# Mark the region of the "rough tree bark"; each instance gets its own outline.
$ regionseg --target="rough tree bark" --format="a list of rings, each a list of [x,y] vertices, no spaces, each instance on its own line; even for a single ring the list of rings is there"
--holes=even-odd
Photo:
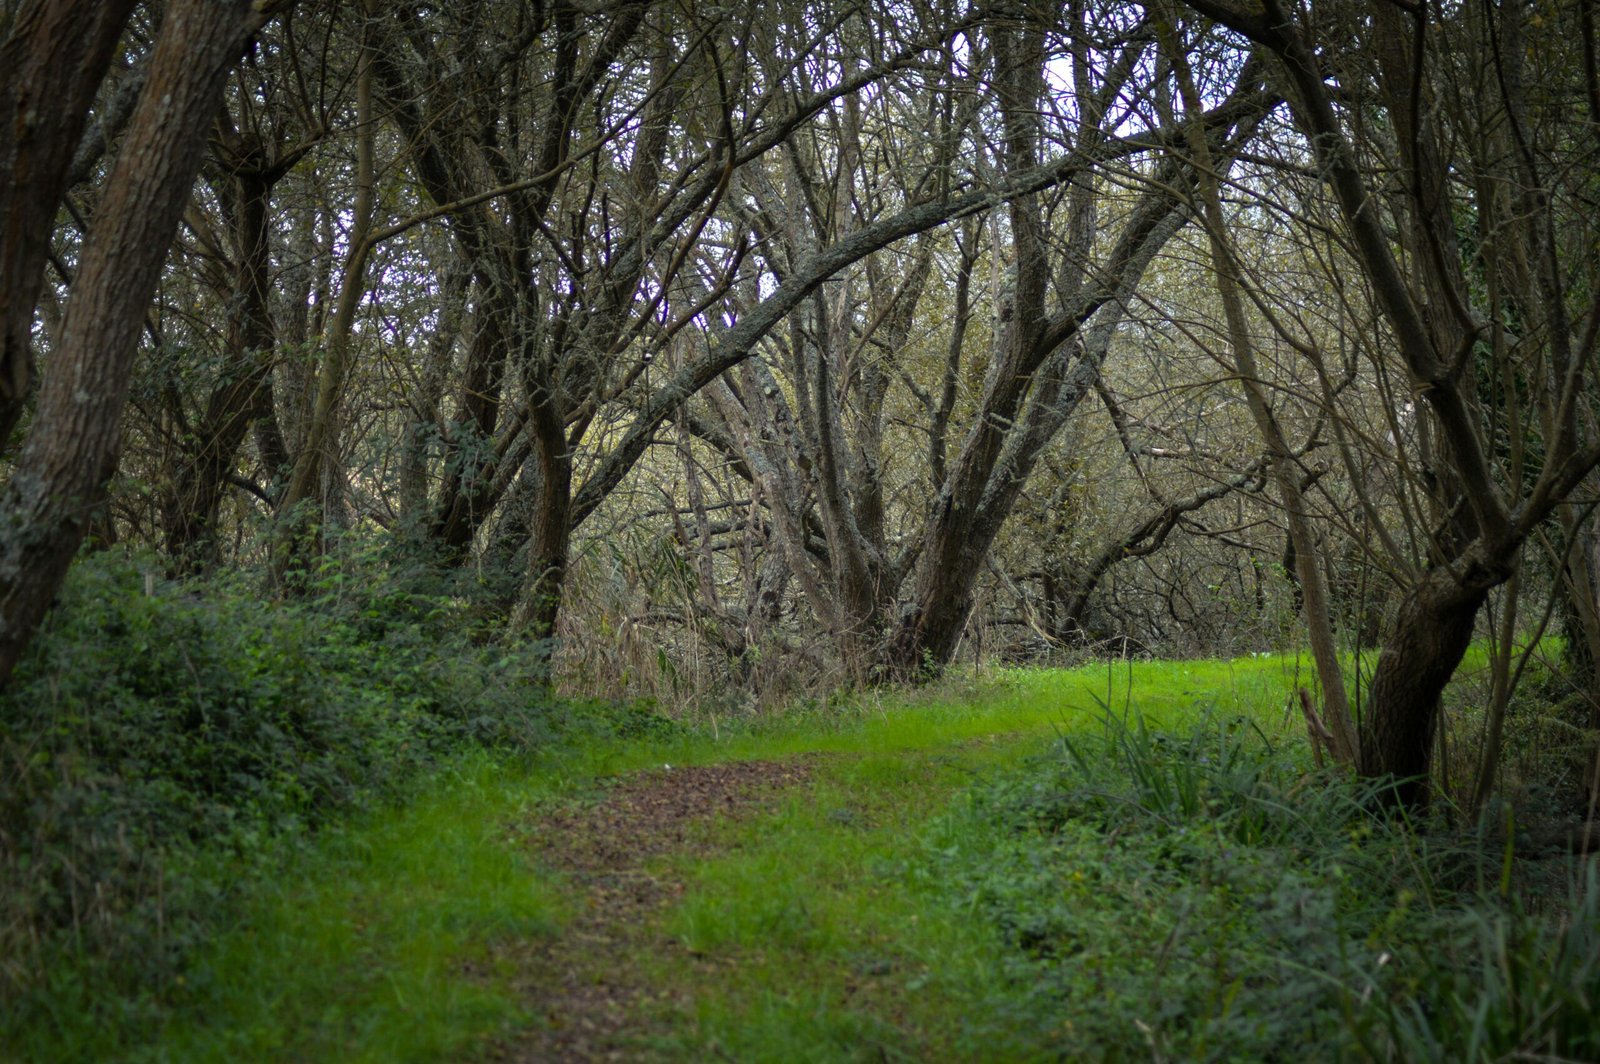
[[[243,0],[174,0],[167,7],[149,65],[148,78],[101,199],[72,290],[61,337],[39,397],[37,415],[0,502],[0,681],[7,680],[55,595],[113,474],[120,440],[119,429],[142,319],[156,286],[174,229],[204,152],[206,132],[219,105],[221,85],[246,40],[267,15],[268,6]]]
[[[31,333],[49,251],[49,239],[93,99],[107,72],[115,46],[137,0],[27,0],[12,18],[10,32],[0,47],[0,189],[0,365],[0,451],[5,449],[31,392],[35,374]]]

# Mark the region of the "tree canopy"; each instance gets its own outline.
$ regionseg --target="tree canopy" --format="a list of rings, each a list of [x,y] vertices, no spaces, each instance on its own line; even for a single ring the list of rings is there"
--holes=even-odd
[[[1303,706],[1314,740],[1409,803],[1425,802],[1441,733],[1441,695],[1474,638],[1488,638],[1493,677],[1473,800],[1493,790],[1507,708],[1540,634],[1562,637],[1561,701],[1579,733],[1600,728],[1600,616],[1594,512],[1600,83],[1590,5],[1194,0],[1153,3],[791,0],[711,7],[668,0],[465,0],[441,5],[302,0],[18,0],[0,20],[0,398],[0,684],[13,672],[81,550],[145,549],[174,576],[244,570],[273,597],[295,597],[358,548],[443,581],[483,616],[486,636],[542,639],[549,681],[616,696],[688,685],[754,702],[821,686],[922,679],[965,657],[1041,660],[1097,649],[1193,656],[1310,645],[1319,693]]]

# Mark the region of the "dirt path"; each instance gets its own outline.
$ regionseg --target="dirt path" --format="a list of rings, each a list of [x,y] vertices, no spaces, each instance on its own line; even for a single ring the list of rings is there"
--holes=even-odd
[[[750,815],[773,802],[781,793],[810,781],[816,758],[758,761],[657,769],[620,779],[597,805],[556,813],[537,826],[535,849],[540,864],[571,876],[584,895],[581,909],[556,940],[528,947],[517,959],[523,992],[538,1014],[540,1023],[494,1049],[492,1059],[517,1062],[650,1060],[647,1038],[662,1033],[659,1015],[687,1009],[689,1002],[660,998],[660,989],[647,987],[636,969],[639,957],[681,954],[684,964],[697,962],[660,927],[662,913],[684,892],[685,883],[649,870],[652,859],[669,853],[712,851],[702,829],[713,818]]]

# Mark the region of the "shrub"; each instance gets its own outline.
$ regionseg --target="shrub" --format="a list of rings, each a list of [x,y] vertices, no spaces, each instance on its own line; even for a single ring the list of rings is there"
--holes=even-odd
[[[1442,919],[1426,950],[1418,950],[1398,974],[1399,989],[1377,999],[1368,1013],[1355,1015],[1353,1025],[1373,1058],[1396,1061],[1481,1064],[1517,1060],[1600,1060],[1600,879],[1592,863],[1570,905],[1555,910],[1531,911],[1520,902],[1479,899]]]
[[[370,558],[363,574],[330,567],[309,598],[273,603],[242,579],[188,585],[152,579],[153,567],[130,558],[99,554],[76,565],[59,601],[0,702],[0,997],[19,1010],[50,1007],[52,981],[98,971],[127,988],[167,977],[225,900],[227,884],[194,881],[182,856],[200,845],[254,855],[268,838],[291,838],[356,805],[395,797],[425,770],[471,746],[519,754],[538,749],[564,730],[650,728],[650,713],[560,706],[548,697],[545,647],[487,644],[475,637],[471,599],[393,579]]]
[[[920,878],[992,926],[1007,948],[1005,1000],[1020,1027],[1053,1032],[1051,1052],[1067,1059],[1355,1059],[1484,1062],[1517,1059],[1600,1059],[1600,890],[1593,871],[1572,906],[1535,910],[1511,902],[1501,853],[1485,852],[1486,832],[1465,839],[1445,834],[1441,824],[1394,823],[1375,814],[1370,785],[1308,773],[1300,758],[1272,746],[1246,722],[1210,720],[1190,733],[1166,733],[1106,714],[1099,732],[1064,738],[1055,753],[981,787],[930,841]]]

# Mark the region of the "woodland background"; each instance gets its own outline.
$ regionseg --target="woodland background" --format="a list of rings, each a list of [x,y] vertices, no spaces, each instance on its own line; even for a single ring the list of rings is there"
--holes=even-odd
[[[1313,743],[1414,811],[1440,796],[1470,820],[1504,789],[1563,819],[1593,818],[1600,744],[1600,538],[1596,525],[1600,73],[1592,3],[1384,0],[1123,2],[774,0],[754,6],[643,0],[455,0],[449,4],[263,0],[7,0],[0,16],[0,654],[6,782],[0,848],[15,883],[54,883],[17,927],[84,920],[101,864],[37,861],[52,830],[104,812],[105,795],[171,757],[180,792],[128,799],[153,824],[169,809],[290,809],[299,818],[461,737],[536,743],[554,711],[628,729],[648,719],[640,700],[681,718],[736,718],[834,691],[929,679],[958,663],[1067,663],[1094,654],[1175,658],[1307,650],[1305,714]],[[103,839],[106,866],[141,876],[133,850]],[[1482,661],[1470,684],[1446,687],[1474,643]]]

